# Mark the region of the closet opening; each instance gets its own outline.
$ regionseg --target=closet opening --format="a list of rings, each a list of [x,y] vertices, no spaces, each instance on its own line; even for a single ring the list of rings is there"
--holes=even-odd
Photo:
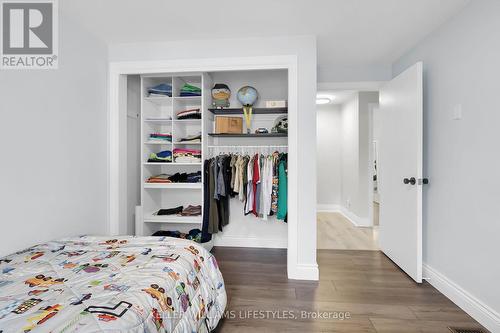
[[[378,138],[377,108],[379,99],[379,91],[333,90],[318,92],[317,111],[317,195],[318,208],[317,219],[318,249],[355,250],[379,250],[378,238],[379,216],[379,195],[377,179],[378,165],[377,147],[379,143]]]
[[[126,216],[119,228],[124,232],[141,236],[158,235],[186,238],[201,242],[210,250],[213,246],[287,248],[288,240],[288,99],[288,69],[267,69],[263,70],[231,70],[223,71],[150,73],[126,75],[127,99],[127,126],[126,143],[127,161],[127,204],[121,210]]]

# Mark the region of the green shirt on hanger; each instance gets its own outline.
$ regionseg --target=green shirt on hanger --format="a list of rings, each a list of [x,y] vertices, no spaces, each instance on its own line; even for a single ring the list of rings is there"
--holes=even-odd
[[[278,174],[279,179],[278,188],[278,204],[277,219],[281,220],[285,220],[287,213],[287,178],[285,166],[285,162],[280,160],[279,164],[278,169],[279,176]]]

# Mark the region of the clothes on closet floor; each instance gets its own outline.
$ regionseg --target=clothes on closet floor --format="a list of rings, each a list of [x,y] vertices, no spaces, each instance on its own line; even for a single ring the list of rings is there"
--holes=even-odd
[[[256,154],[252,156],[247,156],[235,154],[220,155],[204,161],[204,200],[203,233],[213,234],[222,231],[223,227],[229,223],[229,199],[236,196],[244,205],[244,215],[251,214],[266,221],[270,215],[276,215],[277,219],[287,221],[287,154],[276,152],[270,155]]]
[[[187,84],[184,84],[180,91],[180,96],[182,97],[201,96],[201,89],[198,87],[185,83]]]
[[[152,215],[163,216],[167,215],[188,216],[199,216],[202,214],[202,210],[201,205],[188,205],[187,207],[181,206],[174,207],[172,208],[160,209]]]
[[[188,143],[201,143],[201,133],[200,133],[193,135],[189,135],[185,137],[181,138],[180,138],[179,142]]]
[[[178,120],[195,119],[201,119],[201,112],[200,108],[194,108],[192,109],[184,110],[177,113],[177,118]]]
[[[172,142],[172,134],[170,133],[160,133],[154,132],[156,133],[150,133],[149,138],[149,142]]]
[[[162,97],[167,96],[172,97],[172,85],[166,83],[162,83],[155,86],[151,87],[148,88],[148,93],[150,97]]]
[[[157,175],[150,177],[145,181],[148,183],[201,183],[201,171],[190,173],[175,173],[174,175],[162,174]]]
[[[153,163],[165,163],[172,162],[172,153],[170,150],[166,150],[156,153],[151,153],[149,157],[148,162]]]
[[[171,237],[191,240],[196,242],[201,243],[202,239],[202,233],[200,229],[193,229],[188,232],[189,233],[185,233],[178,231],[165,231],[161,230],[154,233],[153,232],[153,236]]]
[[[176,148],[173,152],[174,156],[174,161],[177,163],[201,163],[201,150],[193,149]]]

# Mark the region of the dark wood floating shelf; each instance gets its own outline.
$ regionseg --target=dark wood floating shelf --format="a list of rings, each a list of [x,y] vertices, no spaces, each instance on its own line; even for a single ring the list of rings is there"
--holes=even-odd
[[[289,108],[286,107],[282,108],[253,108],[252,111],[253,114],[284,114],[288,113],[288,109]],[[241,108],[224,108],[222,109],[212,108],[207,109],[214,114],[217,115],[230,115],[243,114],[243,109]]]
[[[249,137],[268,137],[266,138],[273,137],[287,137],[287,133],[272,133],[254,134],[256,133],[250,134],[244,134],[246,133],[238,134],[224,134],[210,133],[207,135],[215,137],[242,137],[240,138]]]

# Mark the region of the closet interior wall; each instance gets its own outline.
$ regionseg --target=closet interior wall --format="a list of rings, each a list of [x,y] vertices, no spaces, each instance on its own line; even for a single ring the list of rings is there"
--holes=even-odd
[[[257,217],[243,214],[244,204],[237,199],[230,199],[230,223],[225,227],[223,232],[215,235],[214,244],[218,246],[239,246],[287,248],[287,224],[272,217],[265,221]],[[230,102],[231,108],[242,107],[237,98],[237,91],[242,87],[248,85],[256,88],[259,94],[259,98],[253,108],[260,108],[265,107],[265,100],[288,100],[288,74],[286,70],[260,70],[253,71],[212,72],[210,75],[214,83],[226,83],[232,91]],[[287,146],[288,142],[286,137],[231,138],[207,137],[209,146],[234,146],[236,150],[241,149],[250,153],[260,152],[265,153],[269,150],[266,146]],[[270,131],[279,114],[262,114],[252,116],[252,131],[262,126]],[[214,115],[210,112],[206,115],[205,124],[213,133]],[[262,146],[261,150],[252,146]],[[245,121],[242,125],[245,129]]]
[[[158,230],[178,230],[183,232],[202,227],[202,217],[175,220],[175,218],[159,219],[151,214],[159,208],[170,208],[178,205],[199,204],[203,205],[203,185],[192,185],[158,188],[144,183],[148,177],[161,173],[190,172],[203,171],[203,164],[152,164],[146,162],[150,153],[176,148],[175,143],[180,137],[201,132],[202,136],[202,143],[197,145],[189,145],[185,148],[202,149],[202,161],[224,151],[224,147],[235,147],[239,153],[273,152],[271,146],[280,146],[284,152],[288,143],[287,137],[216,137],[208,135],[215,132],[215,115],[208,109],[212,107],[211,89],[215,83],[226,83],[231,90],[230,108],[241,108],[241,104],[237,101],[237,91],[242,87],[247,85],[255,87],[259,93],[259,98],[254,108],[265,107],[265,100],[288,100],[288,70],[253,70],[247,71],[208,72],[202,73],[165,73],[141,76],[141,85],[138,93],[129,89],[129,93],[137,94],[141,104],[140,120],[141,133],[136,143],[128,132],[128,155],[129,183],[128,188],[133,189],[132,183],[139,184],[140,194],[140,203],[136,210],[135,235],[150,235]],[[230,200],[230,223],[219,233],[213,236],[212,244],[218,246],[265,247],[287,248],[287,224],[272,217],[265,221],[254,216],[245,216],[243,204],[235,198]],[[170,83],[173,87],[173,97],[156,99],[147,97],[147,88],[160,83]],[[252,133],[261,126],[271,131],[275,121],[281,114],[258,114],[253,116],[252,125]],[[202,112],[202,119],[198,121],[176,121],[176,113],[184,109],[200,107]],[[155,131],[164,132],[172,132],[173,144],[146,144],[148,134]],[[202,88],[202,96],[198,98],[178,98],[180,88],[186,82]],[[141,169],[139,182],[133,178],[131,167],[133,163]],[[159,119],[168,115],[172,116],[172,121]],[[231,114],[232,117],[243,117],[243,115]],[[157,121],[151,121],[151,117],[159,117]],[[243,127],[245,132],[245,121]]]
[[[140,154],[141,148],[140,144],[141,122],[140,116],[141,110],[141,79],[139,75],[129,75],[127,78],[127,212],[126,225],[121,226],[120,230],[120,234],[132,235],[135,234],[135,207],[141,203],[141,161]]]

